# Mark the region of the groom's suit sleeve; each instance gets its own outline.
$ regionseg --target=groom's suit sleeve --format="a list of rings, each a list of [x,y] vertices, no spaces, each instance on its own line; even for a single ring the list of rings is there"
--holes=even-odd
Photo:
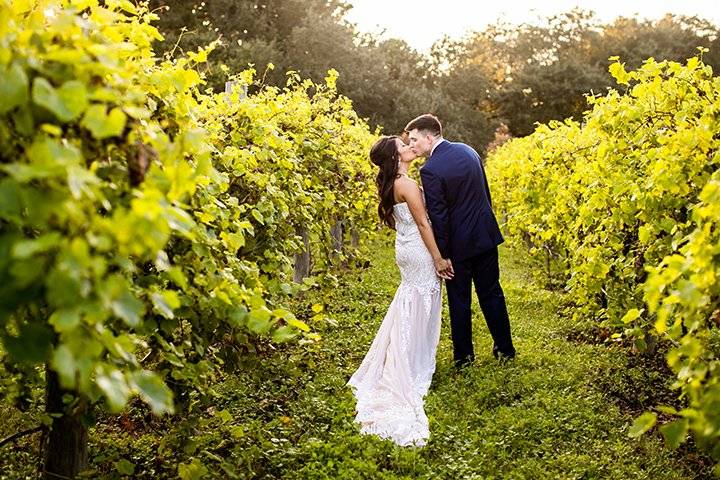
[[[428,212],[438,248],[443,258],[449,258],[449,219],[446,196],[446,189],[443,180],[436,174],[426,168],[422,168],[420,172]]]

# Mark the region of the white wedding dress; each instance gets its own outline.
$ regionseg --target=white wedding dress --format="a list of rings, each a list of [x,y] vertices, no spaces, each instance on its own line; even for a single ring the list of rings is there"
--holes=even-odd
[[[401,282],[370,348],[357,371],[353,374],[348,383],[351,387],[357,400],[357,414],[355,420],[361,427],[361,433],[374,434],[403,446],[413,445],[424,446],[429,436],[428,420],[423,407],[423,398],[428,391],[435,368],[435,356],[440,333],[441,305],[441,284],[435,270],[432,258],[421,237],[417,226],[406,203],[394,205],[394,216],[396,224],[395,254],[401,275]]]

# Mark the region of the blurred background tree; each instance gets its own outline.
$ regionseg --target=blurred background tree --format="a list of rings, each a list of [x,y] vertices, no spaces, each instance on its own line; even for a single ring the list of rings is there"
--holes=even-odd
[[[174,2],[151,0],[151,6],[161,15],[157,26],[169,41],[159,44],[166,54],[198,48],[220,37],[222,45],[213,52],[206,72],[209,89],[222,90],[228,75],[253,65],[267,84],[284,86],[288,70],[320,82],[331,67],[339,71],[338,90],[353,100],[356,111],[386,133],[399,133],[410,118],[429,111],[441,117],[448,138],[468,143],[484,153],[502,123],[510,136],[523,136],[532,132],[536,123],[570,117],[579,118],[587,107],[586,94],[603,94],[615,84],[607,71],[610,56],[618,55],[629,68],[636,68],[646,57],[682,61],[697,54],[697,46],[710,48],[703,60],[717,70],[720,66],[719,26],[701,18],[670,15],[655,21],[621,17],[608,24],[602,24],[591,11],[577,9],[530,24],[513,25],[499,22],[459,39],[441,38],[426,55],[416,51],[401,39],[385,39],[362,33],[344,18],[351,6],[343,0],[218,0],[210,2]],[[266,70],[270,62],[276,68]]]

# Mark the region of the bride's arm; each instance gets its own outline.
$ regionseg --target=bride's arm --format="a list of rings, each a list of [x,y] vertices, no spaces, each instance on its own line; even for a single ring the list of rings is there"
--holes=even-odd
[[[401,188],[399,192],[403,200],[407,202],[410,211],[416,223],[422,238],[436,265],[443,259],[435,240],[431,225],[430,225],[421,192],[417,184],[409,180],[405,180],[402,184]]]

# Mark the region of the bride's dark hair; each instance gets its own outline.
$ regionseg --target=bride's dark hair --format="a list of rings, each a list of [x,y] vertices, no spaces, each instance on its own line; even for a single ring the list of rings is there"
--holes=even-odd
[[[394,183],[396,179],[399,165],[399,153],[397,147],[396,140],[399,136],[383,136],[372,146],[369,155],[372,163],[379,167],[379,171],[376,178],[376,184],[379,198],[378,213],[382,223],[395,230],[395,223],[393,215],[393,207],[395,203],[394,194]]]

